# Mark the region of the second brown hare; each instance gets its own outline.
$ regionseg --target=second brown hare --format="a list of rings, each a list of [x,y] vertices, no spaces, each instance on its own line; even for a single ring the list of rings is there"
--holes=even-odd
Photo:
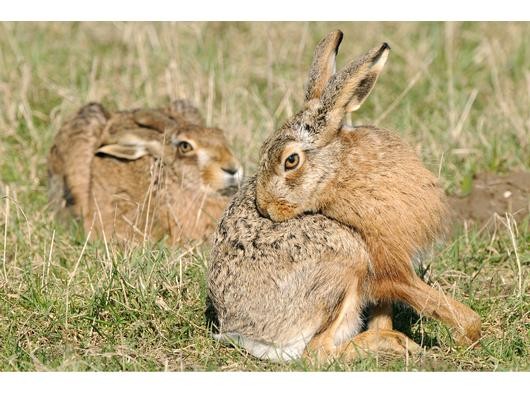
[[[422,281],[414,272],[413,257],[428,247],[444,228],[445,203],[443,192],[434,176],[425,168],[412,150],[393,133],[374,127],[351,127],[343,124],[345,113],[358,109],[372,89],[387,59],[390,48],[385,44],[372,50],[335,74],[335,57],[343,35],[339,30],[327,35],[316,48],[306,89],[304,109],[290,119],[264,143],[257,175],[250,180],[235,197],[222,219],[216,234],[208,278],[210,313],[216,325],[219,339],[236,342],[258,357],[276,359],[293,359],[309,351],[326,356],[359,356],[358,350],[390,350],[400,352],[417,349],[417,345],[400,333],[392,330],[391,302],[404,301],[421,314],[439,319],[453,328],[459,341],[467,344],[480,338],[480,317],[472,310]],[[359,334],[362,308],[370,305],[376,306],[368,323],[368,331]]]
[[[48,159],[51,201],[58,211],[82,219],[84,228],[108,240],[112,239],[132,243],[165,238],[172,244],[205,239],[210,236],[231,195],[238,187],[242,177],[241,165],[229,148],[221,129],[205,127],[199,112],[186,101],[178,100],[166,108],[149,110],[143,109],[110,113],[100,104],[92,103],[80,109],[74,118],[65,123],[56,136]]]

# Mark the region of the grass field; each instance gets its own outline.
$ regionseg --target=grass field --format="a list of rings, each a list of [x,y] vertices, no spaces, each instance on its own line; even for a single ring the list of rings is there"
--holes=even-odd
[[[529,292],[530,238],[528,219],[517,222],[499,220],[496,233],[464,226],[426,263],[428,280],[476,310],[483,318],[483,336],[479,347],[471,349],[455,346],[446,327],[436,321],[420,318],[404,307],[397,307],[396,325],[426,349],[422,355],[408,359],[381,360],[373,357],[356,363],[335,362],[319,367],[305,362],[275,364],[258,361],[239,350],[216,344],[208,335],[203,317],[205,293],[204,273],[208,262],[208,244],[188,249],[169,248],[163,244],[123,250],[95,242],[89,244],[76,226],[55,224],[47,204],[46,154],[61,123],[87,101],[96,100],[113,109],[163,105],[178,97],[188,97],[201,108],[208,124],[224,128],[248,175],[254,171],[259,146],[267,134],[300,108],[304,82],[315,43],[328,31],[339,27],[345,34],[337,66],[385,40],[393,47],[387,66],[370,98],[351,121],[395,129],[420,152],[426,165],[440,175],[448,194],[469,193],[475,172],[506,173],[513,169],[530,170],[530,23],[260,23],[2,23],[0,31],[0,371],[83,370],[444,370],[530,371],[530,296]]]

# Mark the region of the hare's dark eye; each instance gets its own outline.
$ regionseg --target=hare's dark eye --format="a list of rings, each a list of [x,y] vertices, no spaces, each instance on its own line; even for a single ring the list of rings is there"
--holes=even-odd
[[[193,148],[191,144],[185,141],[182,141],[178,143],[177,147],[180,154],[184,154],[188,153],[193,150]]]
[[[291,170],[295,168],[299,165],[300,161],[300,157],[299,154],[295,153],[292,154],[286,158],[284,164],[285,170]]]

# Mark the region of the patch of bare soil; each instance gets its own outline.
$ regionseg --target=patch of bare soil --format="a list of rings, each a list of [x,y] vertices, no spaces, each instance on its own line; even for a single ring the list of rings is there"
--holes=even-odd
[[[455,223],[471,222],[483,226],[492,221],[495,214],[504,217],[506,213],[510,213],[518,223],[530,214],[530,172],[520,171],[515,171],[505,175],[500,175],[489,173],[484,173],[478,174],[474,177],[471,193],[464,197],[459,197],[451,196],[449,199],[451,208],[453,212]]]

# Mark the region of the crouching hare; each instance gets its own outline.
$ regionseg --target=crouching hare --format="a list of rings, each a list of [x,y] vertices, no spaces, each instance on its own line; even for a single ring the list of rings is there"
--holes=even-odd
[[[232,153],[221,130],[204,126],[198,110],[185,101],[177,100],[165,109],[121,111],[110,115],[99,103],[91,103],[80,109],[75,117],[63,125],[56,136],[48,158],[51,202],[59,211],[82,219],[85,230],[95,229],[96,233],[108,239],[112,238],[129,243],[166,238],[172,244],[204,239],[210,236],[231,195],[238,188],[242,175],[241,166]]]
[[[372,50],[335,74],[335,57],[343,35],[339,30],[324,38],[316,48],[306,89],[304,109],[290,119],[263,143],[258,172],[235,197],[221,221],[216,234],[208,282],[211,314],[222,339],[236,341],[256,356],[277,359],[298,358],[304,351],[315,351],[320,355],[359,356],[358,350],[389,350],[401,352],[419,348],[409,339],[392,329],[391,304],[395,301],[406,302],[421,314],[440,319],[456,331],[457,339],[464,343],[475,342],[480,336],[480,318],[474,311],[424,283],[415,273],[412,262],[413,257],[428,247],[444,228],[445,203],[443,192],[434,176],[428,171],[410,148],[391,132],[373,127],[350,127],[343,124],[344,114],[359,108],[372,89],[386,61],[390,47],[386,44]],[[375,305],[368,323],[368,331],[359,334],[362,308],[369,305]]]

